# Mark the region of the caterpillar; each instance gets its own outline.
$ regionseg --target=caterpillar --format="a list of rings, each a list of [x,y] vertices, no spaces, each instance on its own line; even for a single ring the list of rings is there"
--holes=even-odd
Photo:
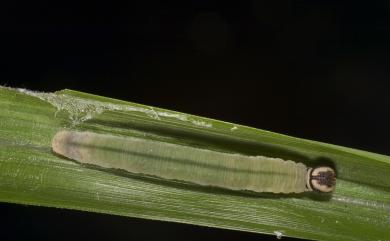
[[[132,137],[123,137],[105,134],[99,134],[91,132],[84,132],[63,130],[56,133],[52,141],[52,150],[60,155],[84,164],[90,164],[105,168],[120,169],[135,174],[147,175],[169,180],[173,180],[205,186],[209,186],[235,190],[244,190],[258,192],[285,193],[300,193],[308,191],[329,192],[333,191],[335,187],[335,172],[331,167],[323,166],[308,169],[303,163],[286,160],[261,156],[251,156],[228,153],[163,142]]]

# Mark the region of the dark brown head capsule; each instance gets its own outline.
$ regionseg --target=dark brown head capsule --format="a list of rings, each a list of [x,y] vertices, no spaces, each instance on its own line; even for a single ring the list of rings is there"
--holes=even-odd
[[[311,168],[308,170],[307,181],[307,186],[309,190],[313,190],[321,192],[331,192],[335,189],[336,181],[336,176],[335,172],[332,168],[324,166],[319,166],[321,167]]]

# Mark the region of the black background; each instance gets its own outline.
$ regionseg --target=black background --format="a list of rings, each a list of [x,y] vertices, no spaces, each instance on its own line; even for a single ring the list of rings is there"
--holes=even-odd
[[[2,85],[45,91],[53,91],[67,88],[222,120],[295,136],[382,153],[389,154],[389,109],[390,1],[336,1],[211,1],[201,0],[165,2],[146,0],[121,3],[104,2],[82,3],[75,1],[28,2],[8,1],[0,4],[0,80]],[[6,204],[0,204],[2,214],[1,235],[6,235],[6,239],[22,240],[47,239],[148,240],[259,240],[269,238],[261,235],[153,221],[142,220],[81,212]]]

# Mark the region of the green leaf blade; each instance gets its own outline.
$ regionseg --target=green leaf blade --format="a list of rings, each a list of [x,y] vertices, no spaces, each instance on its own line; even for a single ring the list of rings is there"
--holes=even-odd
[[[68,90],[52,93],[40,93],[0,87],[0,195],[0,201],[89,211],[142,218],[171,221],[254,232],[273,234],[276,230],[287,236],[323,240],[389,240],[390,212],[390,160],[388,156],[312,141],[305,140],[243,126],[107,98]],[[144,177],[124,175],[87,167],[55,155],[51,150],[51,140],[55,133],[63,128],[133,136],[200,147],[227,152],[276,157],[303,162],[310,166],[325,162],[334,164],[338,173],[337,187],[332,197],[309,193],[302,195],[281,195],[245,193],[199,187]]]

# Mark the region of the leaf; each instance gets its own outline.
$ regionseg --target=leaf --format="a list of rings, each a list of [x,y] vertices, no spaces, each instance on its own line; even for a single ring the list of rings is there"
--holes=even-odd
[[[296,138],[253,128],[98,96],[67,90],[51,93],[44,93],[1,87],[0,92],[0,201],[15,203],[64,208],[135,217],[170,221],[268,234],[322,240],[385,240],[390,238],[390,157],[344,147]],[[63,128],[131,136],[182,144],[220,151],[283,158],[305,163],[308,167],[324,164],[333,165],[338,173],[336,191],[330,195],[311,193],[282,195],[262,193],[237,192],[189,185],[122,173],[117,173],[84,166],[56,155],[51,150],[51,140],[55,133]]]

